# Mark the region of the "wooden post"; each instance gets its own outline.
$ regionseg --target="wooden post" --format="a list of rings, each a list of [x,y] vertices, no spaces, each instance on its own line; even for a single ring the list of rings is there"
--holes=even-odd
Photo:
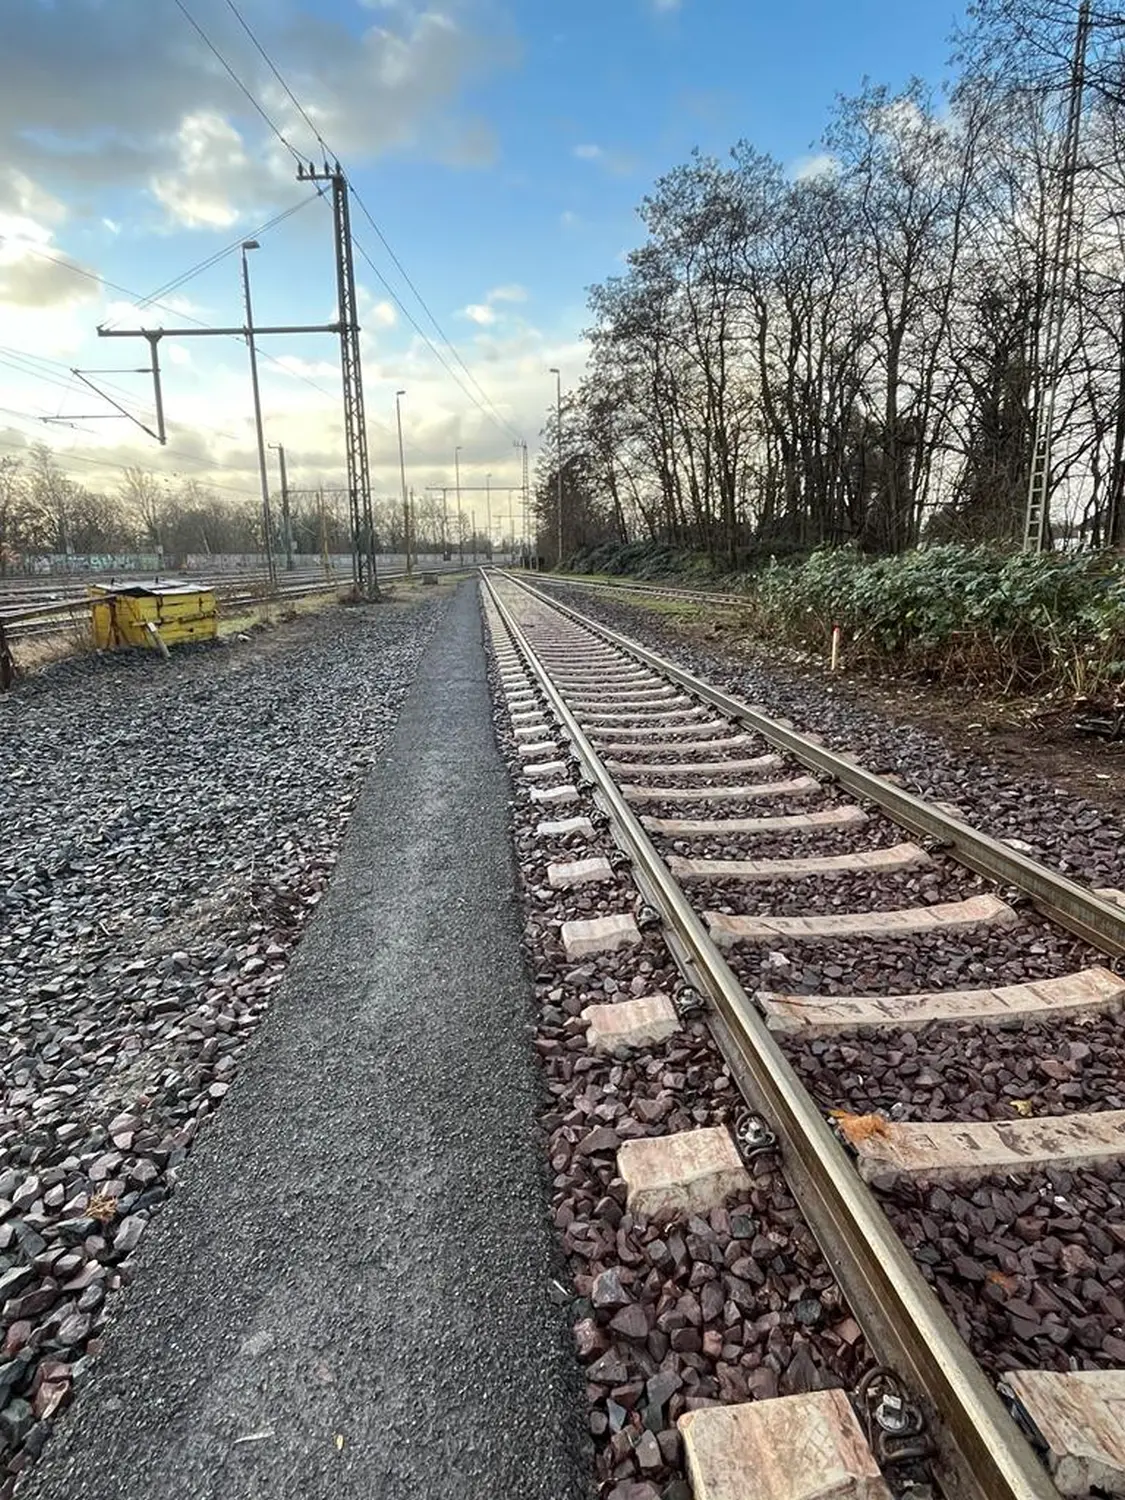
[[[0,620],[0,691],[7,692],[11,687],[15,678],[15,665],[6,631],[3,622]]]

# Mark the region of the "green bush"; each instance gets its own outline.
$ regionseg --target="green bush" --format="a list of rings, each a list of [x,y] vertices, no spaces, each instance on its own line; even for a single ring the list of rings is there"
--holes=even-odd
[[[840,625],[847,664],[914,672],[945,681],[961,681],[995,690],[1052,691],[1078,696],[1118,696],[1125,692],[1125,563],[1118,554],[1011,554],[950,544],[890,557],[869,558],[849,548],[819,550],[801,562],[774,560],[752,572],[722,579],[723,586],[746,589],[749,629],[758,636],[827,653],[834,625]],[[599,558],[581,563],[587,570],[700,580],[688,556],[653,542],[594,549]]]
[[[777,566],[758,577],[752,604],[757,624],[770,635],[825,650],[833,627],[839,624],[851,663],[893,662],[936,677],[1025,690],[1054,689],[1085,695],[1119,691],[1125,678],[1125,567],[1119,557],[1093,554],[1002,554],[986,549],[949,545],[873,560],[844,549],[818,552],[802,566]]]

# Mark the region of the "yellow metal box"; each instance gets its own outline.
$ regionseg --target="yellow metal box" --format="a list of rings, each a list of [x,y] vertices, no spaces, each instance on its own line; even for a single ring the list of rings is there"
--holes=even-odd
[[[217,634],[218,619],[215,592],[206,586],[176,582],[150,584],[92,585],[89,590],[92,603],[92,625],[95,645],[102,650],[121,646],[169,646],[183,642],[213,639]]]

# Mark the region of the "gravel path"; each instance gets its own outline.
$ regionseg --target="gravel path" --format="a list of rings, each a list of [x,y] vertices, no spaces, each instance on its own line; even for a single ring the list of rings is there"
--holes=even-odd
[[[329,612],[270,633],[157,661],[145,654],[71,661],[0,700],[0,774],[5,818],[0,857],[0,1028],[6,1057],[0,1105],[0,1423],[0,1495],[44,1447],[53,1418],[85,1379],[142,1237],[174,1186],[202,1123],[218,1108],[335,863],[339,842],[365,773],[383,748],[442,604]]]
[[[679,665],[775,715],[792,719],[799,729],[820,732],[833,749],[855,749],[867,769],[899,775],[910,791],[956,804],[971,821],[996,836],[1026,840],[1035,856],[1066,874],[1096,886],[1125,887],[1125,830],[1120,819],[1057,785],[1012,776],[996,766],[954,751],[949,745],[923,729],[897,723],[863,705],[835,696],[830,685],[808,680],[787,666],[749,664],[723,651],[688,642],[649,608],[606,598],[598,591],[551,583],[550,592],[583,613],[640,640]]]

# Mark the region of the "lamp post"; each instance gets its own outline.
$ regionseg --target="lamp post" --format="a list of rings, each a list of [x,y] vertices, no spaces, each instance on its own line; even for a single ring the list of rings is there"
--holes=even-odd
[[[286,460],[284,444],[267,444],[270,449],[278,452],[280,473],[282,518],[282,538],[285,555],[286,571],[293,571],[294,563]]]
[[[404,528],[404,546],[406,574],[411,575],[410,522],[408,498],[406,484],[400,398],[406,394],[405,390],[397,390],[395,396],[396,416],[400,466],[400,475]]]
[[[241,243],[241,260],[248,346],[249,351],[258,454],[265,551],[270,590],[276,590],[277,578],[272,541],[272,523],[266,455],[253,327],[252,305],[247,252],[261,248],[257,240],[248,240]]]
[[[459,461],[459,456],[462,445],[456,445],[455,450],[455,469],[458,524],[459,560],[463,566],[464,558],[463,533],[461,499],[461,487]]]
[[[491,473],[486,473],[486,514],[487,536],[487,552],[489,564],[493,559],[493,547],[491,513],[491,498],[490,489]]]
[[[526,567],[530,550],[528,531],[528,496],[527,491],[528,473],[527,446],[525,441],[521,439],[516,439],[514,445],[520,452],[521,458],[521,544],[522,566]]]

